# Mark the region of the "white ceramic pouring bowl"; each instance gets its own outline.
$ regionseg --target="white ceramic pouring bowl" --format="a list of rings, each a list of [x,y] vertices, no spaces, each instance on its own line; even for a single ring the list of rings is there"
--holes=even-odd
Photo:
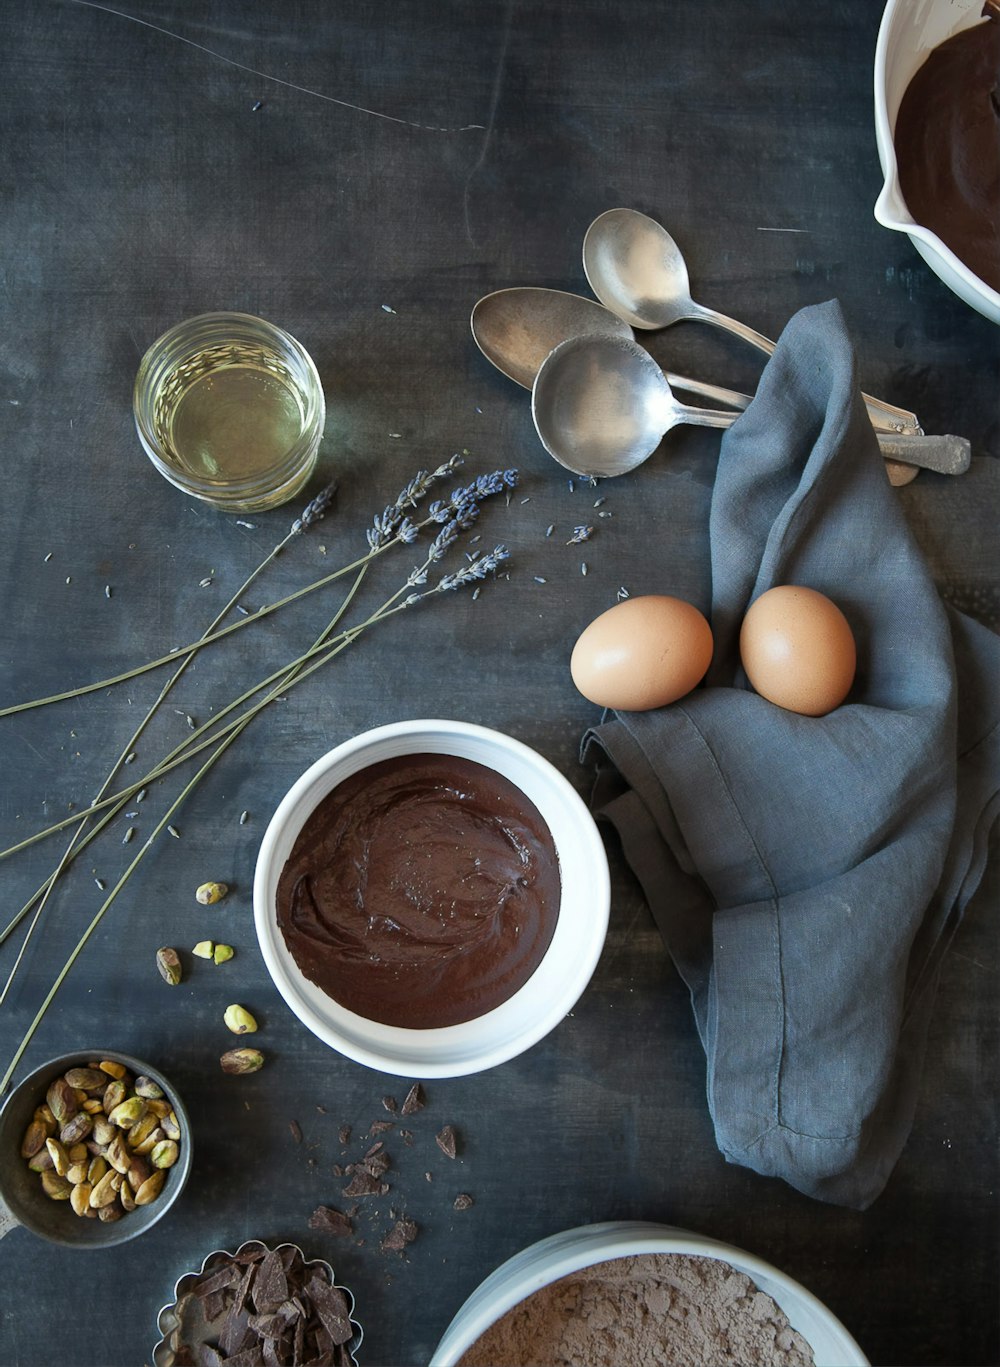
[[[874,69],[875,124],[877,147],[885,182],[874,207],[874,216],[884,227],[906,233],[922,258],[947,287],[970,306],[995,323],[1000,324],[1000,294],[975,275],[937,235],[916,222],[908,210],[901,191],[893,139],[898,111],[906,88],[933,48],[954,34],[981,22],[982,0],[889,0],[884,11],[877,42]]]

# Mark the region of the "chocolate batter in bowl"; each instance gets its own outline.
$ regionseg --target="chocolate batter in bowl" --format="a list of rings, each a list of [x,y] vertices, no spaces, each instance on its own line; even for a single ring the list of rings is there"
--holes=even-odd
[[[539,1041],[571,1009],[592,975],[606,935],[610,893],[602,839],[584,803],[564,777],[530,748],[493,730],[452,721],[416,721],[384,726],[345,743],[312,765],[280,804],[261,843],[254,890],[256,928],[266,966],[291,1010],[320,1038],[355,1061],[405,1077],[457,1076],[495,1066]]]
[[[877,144],[885,182],[874,209],[876,219],[888,228],[906,233],[927,264],[954,293],[993,322],[1000,323],[999,261],[1000,210],[994,191],[1000,171],[1000,70],[995,71],[999,18],[983,0],[888,0],[881,23],[875,57],[874,84]]]

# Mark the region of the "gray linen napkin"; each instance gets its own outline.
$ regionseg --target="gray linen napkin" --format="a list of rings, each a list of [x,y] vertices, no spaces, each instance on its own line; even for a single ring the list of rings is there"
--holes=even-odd
[[[912,1125],[926,1032],[941,959],[985,864],[988,829],[1000,806],[1000,637],[944,606],[905,522],[858,393],[852,350],[837,303],[802,310],[789,324],[764,372],[755,401],[723,439],[711,511],[712,623],[717,648],[705,685],[675,704],[648,713],[619,713],[585,735],[582,754],[599,762],[593,807],[616,828],[676,966],[690,989],[697,1027],[707,1055],[707,1092],[718,1145],[725,1157],[826,1201],[865,1209],[883,1189]],[[792,715],[750,691],[739,665],[738,636],[742,615],[759,594],[781,582],[811,586],[833,598],[850,621],[858,644],[858,674],[847,703],[822,719]]]

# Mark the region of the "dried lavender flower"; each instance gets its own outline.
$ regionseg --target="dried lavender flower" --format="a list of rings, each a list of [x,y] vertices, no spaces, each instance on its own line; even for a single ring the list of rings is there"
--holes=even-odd
[[[572,536],[565,544],[570,545],[579,544],[588,540],[593,533],[594,529],[592,526],[581,525],[574,528]]]
[[[337,480],[332,480],[308,503],[299,518],[294,521],[290,530],[290,535],[299,535],[304,533],[324,518],[332,503],[337,490]]]
[[[509,551],[505,545],[497,545],[493,551],[482,554],[472,563],[463,567],[453,574],[444,576],[439,582],[435,591],[449,591],[483,579],[490,573],[495,571],[501,563],[509,558]]]

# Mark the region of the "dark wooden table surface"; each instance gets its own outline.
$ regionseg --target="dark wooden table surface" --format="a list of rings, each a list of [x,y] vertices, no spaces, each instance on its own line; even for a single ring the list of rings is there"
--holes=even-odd
[[[997,874],[994,860],[945,964],[914,1131],[885,1193],[866,1214],[826,1207],[721,1160],[705,1104],[704,1061],[687,1002],[629,870],[612,844],[613,907],[605,955],[580,1004],[552,1035],[519,1058],[481,1076],[431,1083],[409,1147],[394,1140],[392,1189],[345,1242],[307,1228],[317,1203],[342,1204],[332,1165],[356,1157],[363,1134],[408,1084],[343,1059],[299,1026],[271,985],[255,943],[250,894],[257,845],[277,800],[314,757],[367,727],[399,718],[444,715],[491,725],[533,745],[587,793],[578,740],[596,713],[571,687],[567,658],[578,631],[625,587],[708,600],[707,519],[719,437],[682,429],[644,469],[601,489],[610,517],[595,522],[593,490],[569,488],[536,441],[526,395],[491,369],[472,344],[467,319],[479,296],[500,286],[545,285],[586,293],[579,250],[587,224],[607,207],[633,205],[667,224],[688,257],[696,297],[775,335],[798,307],[835,296],[842,300],[868,390],[918,410],[927,429],[969,436],[974,466],[959,479],[923,474],[899,495],[947,599],[997,628],[998,330],[947,292],[903,238],[877,226],[871,74],[880,6],[633,0],[395,0],[90,4],[77,0],[2,0],[0,440],[0,658],[5,702],[104,677],[195,636],[286,529],[300,504],[237,521],[185,497],[156,474],[134,435],[130,391],[142,351],[171,323],[216,308],[258,313],[294,332],[317,360],[329,406],[316,489],[334,474],[341,486],[334,514],[281,557],[249,597],[257,607],[363,551],[367,523],[414,473],[466,448],[468,473],[517,465],[521,488],[483,513],[483,539],[511,546],[510,579],[434,602],[377,629],[259,719],[188,800],[101,922],[34,1036],[16,1076],[65,1049],[113,1047],[148,1058],[172,1077],[194,1115],[195,1170],[179,1205],[140,1242],[84,1256],[14,1230],[0,1245],[0,1362],[7,1367],[133,1367],[149,1358],[175,1279],[215,1247],[288,1238],[329,1259],[356,1294],[366,1365],[424,1363],[463,1298],[502,1260],[539,1237],[591,1221],[642,1217],[732,1241],[777,1264],[827,1302],[877,1364],[982,1364],[998,1362]],[[0,833],[4,848],[88,802],[163,679],[152,677],[0,723]],[[74,944],[127,862],[121,823],[81,855],[47,908],[0,1013],[4,1066]],[[155,758],[265,666],[292,656],[332,611],[330,597],[278,615],[190,668],[140,747],[139,763]],[[755,384],[760,360],[735,339],[690,324],[644,339],[661,363],[741,389]],[[223,1008],[234,1000],[256,1012],[268,1065],[253,1078],[222,1078]],[[3,863],[4,925],[52,870],[66,842],[58,836]],[[189,958],[185,983],[171,991],[155,974],[155,949],[209,937],[233,943],[237,957],[220,969]],[[408,1212],[421,1233],[404,1258],[379,1251],[394,1209]],[[398,555],[373,574],[365,602],[395,588],[410,562]],[[206,878],[233,885],[221,908],[199,908],[192,892]],[[132,822],[146,835],[173,789],[165,783]],[[672,548],[671,584],[650,575],[651,543]],[[454,1165],[433,1144],[444,1122],[462,1136]],[[584,554],[564,541],[585,520],[598,526]],[[5,979],[21,937],[0,949]],[[354,1127],[346,1159],[337,1132]]]

